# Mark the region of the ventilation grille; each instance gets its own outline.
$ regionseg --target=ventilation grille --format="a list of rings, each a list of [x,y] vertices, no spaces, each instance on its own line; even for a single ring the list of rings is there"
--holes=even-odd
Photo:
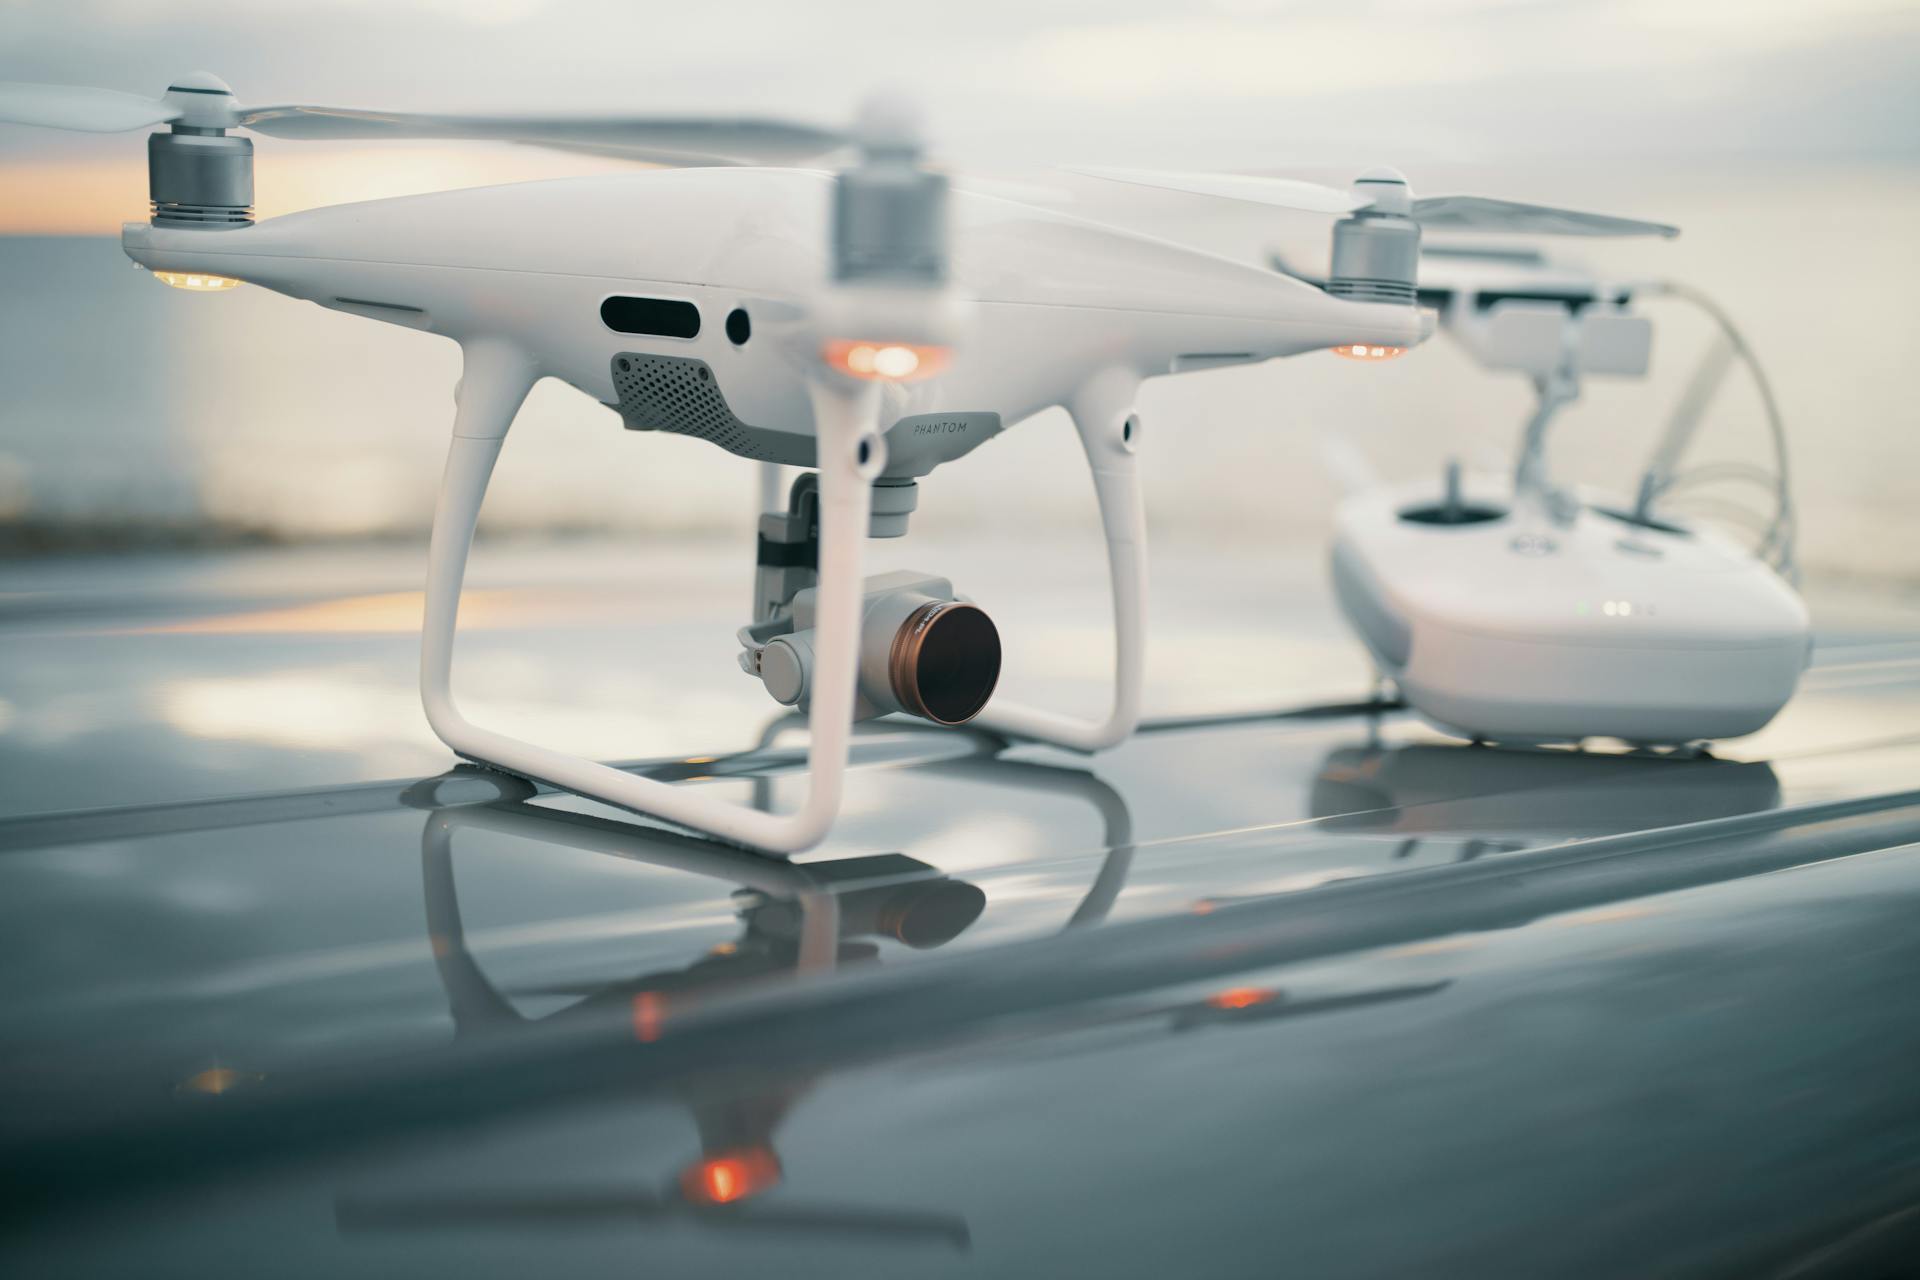
[[[731,453],[757,461],[785,461],[764,439],[765,434],[740,421],[728,406],[708,365],[699,359],[624,353],[613,360],[613,379],[622,418],[629,429],[663,431],[708,440]]]
[[[1327,293],[1333,296],[1368,302],[1413,303],[1416,297],[1416,287],[1409,281],[1352,277],[1334,277],[1325,287]]]
[[[215,205],[198,205],[173,202],[154,201],[151,206],[153,223],[160,225],[207,226],[226,226],[247,225],[253,223],[253,210],[247,206]]]

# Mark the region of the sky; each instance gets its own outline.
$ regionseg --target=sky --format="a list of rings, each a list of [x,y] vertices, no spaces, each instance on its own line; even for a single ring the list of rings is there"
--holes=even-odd
[[[1122,0],[990,0],[936,4],[761,0],[690,4],[624,0],[12,0],[0,5],[0,79],[87,84],[156,94],[184,71],[210,70],[232,83],[242,101],[461,111],[782,112],[820,121],[844,120],[867,91],[899,86],[922,100],[946,155],[967,164],[1124,163],[1259,169],[1330,163],[1502,162],[1533,157],[1697,163],[1812,154],[1920,160],[1920,4],[1913,0],[1202,0],[1180,5]],[[262,211],[491,180],[590,171],[605,164],[490,145],[276,144],[262,150]],[[0,126],[0,231],[112,230],[138,196],[140,135],[96,137]]]

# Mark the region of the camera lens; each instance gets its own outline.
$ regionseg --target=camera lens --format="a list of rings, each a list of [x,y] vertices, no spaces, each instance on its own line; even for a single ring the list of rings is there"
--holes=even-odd
[[[957,725],[972,719],[985,705],[997,684],[1002,655],[997,628],[982,610],[963,601],[936,601],[925,604],[910,614],[895,636],[888,666],[894,695],[905,710],[940,724]]]

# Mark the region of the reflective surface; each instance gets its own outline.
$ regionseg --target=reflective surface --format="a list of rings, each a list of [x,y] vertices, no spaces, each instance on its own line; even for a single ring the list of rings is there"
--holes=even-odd
[[[404,563],[290,558],[87,564],[14,573],[0,640],[9,720],[0,741],[0,970],[5,1258],[22,1274],[1305,1274],[1894,1274],[1913,1257],[1920,1174],[1919,1054],[1920,628],[1893,609],[1824,605],[1819,665],[1775,727],[1705,758],[1476,750],[1364,701],[1365,670],[1331,618],[1313,566],[1279,566],[1272,599],[1244,600],[1231,564],[1161,565],[1153,731],[1093,760],[892,720],[859,735],[846,819],[827,847],[793,862],[762,859],[450,762],[413,738]],[[574,586],[579,556],[507,552],[477,598],[460,677],[555,737],[679,732],[679,751],[631,766],[766,806],[792,802],[805,735],[729,684],[694,692],[724,661],[736,579],[663,566],[646,583],[671,606],[632,612]],[[1071,700],[1100,690],[1079,656],[1099,627],[1099,586],[1030,553],[1027,582],[995,599],[1013,681]],[[1296,660],[1251,714],[1207,711],[1255,702],[1240,655],[1278,646]],[[558,650],[557,670],[513,655]],[[380,770],[408,750],[424,768]]]

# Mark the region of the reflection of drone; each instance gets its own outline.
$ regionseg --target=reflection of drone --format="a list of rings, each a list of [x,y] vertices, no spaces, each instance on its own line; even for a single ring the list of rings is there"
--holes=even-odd
[[[916,766],[923,772],[933,772],[952,782],[978,781],[1001,789],[1045,795],[1070,795],[1087,803],[1101,818],[1104,856],[1100,871],[1066,924],[1069,929],[1104,922],[1125,885],[1135,852],[1131,811],[1120,793],[1097,775],[1086,771],[1032,762],[1004,759],[1000,753],[1008,745],[992,735],[971,733],[972,752]],[[776,717],[766,725],[754,749],[740,759],[745,762],[761,761],[783,732],[804,723],[799,716]],[[772,809],[774,777],[770,769],[753,768],[752,804],[763,811]],[[724,769],[726,765],[716,761],[702,767]]]
[[[640,1043],[652,1042],[703,1001],[761,983],[876,959],[884,938],[920,951],[944,946],[971,926],[986,905],[983,891],[904,854],[880,854],[801,864],[770,860],[693,837],[510,800],[437,809],[428,815],[422,839],[423,881],[432,949],[459,1038],[532,1032],[540,1027],[616,1028]],[[579,997],[574,1003],[536,1020],[524,1016],[486,974],[467,945],[453,873],[453,833],[469,828],[632,859],[737,883],[735,904],[742,932],[683,968],[608,983],[538,987],[518,994]],[[717,1227],[852,1233],[968,1244],[965,1222],[944,1214],[756,1203],[784,1177],[774,1133],[816,1078],[811,1074],[759,1072],[700,1077],[677,1089],[700,1133],[702,1152],[663,1193],[623,1188],[602,1193],[522,1191],[340,1201],[339,1220],[345,1230],[499,1223],[514,1226],[687,1217]],[[927,766],[952,775],[1086,798],[1102,816],[1109,855],[1067,928],[1099,923],[1119,895],[1131,857],[1131,825],[1124,802],[1106,783],[1082,771],[982,757],[963,757]],[[418,795],[431,796],[448,779],[429,780]],[[763,739],[763,748],[785,723],[778,720]]]
[[[423,837],[423,878],[432,946],[458,1037],[528,1032],[543,1026],[626,1027],[640,1043],[659,1038],[666,1021],[711,995],[785,974],[819,972],[878,952],[870,937],[891,936],[920,949],[941,946],[971,925],[985,903],[979,888],[945,877],[917,860],[893,854],[798,866],[589,816],[517,804],[446,809],[429,815]],[[676,867],[740,882],[741,937],[716,947],[688,967],[585,989],[542,987],[530,994],[583,997],[555,1013],[529,1020],[487,976],[467,946],[453,874],[453,832],[479,829]],[[343,1198],[338,1213],[343,1230],[490,1223],[515,1226],[690,1217],[713,1227],[849,1233],[940,1240],[965,1248],[967,1225],[949,1215],[837,1206],[747,1205],[782,1181],[782,1166],[772,1138],[790,1109],[811,1088],[812,1078],[787,1075],[771,1078],[726,1076],[689,1082],[677,1090],[699,1129],[702,1151],[663,1194],[628,1187],[605,1192],[521,1191],[372,1200]]]
[[[241,107],[226,84],[202,72],[173,84],[161,99],[62,86],[0,85],[0,121],[104,132],[171,126],[147,138],[152,219],[123,228],[124,251],[167,283],[200,292],[251,282],[326,307],[456,339],[466,358],[430,554],[422,669],[423,702],[432,729],[460,755],[767,851],[797,851],[821,840],[838,810],[851,719],[893,709],[954,723],[983,710],[998,678],[999,636],[987,617],[930,574],[861,583],[865,537],[903,534],[919,478],[1043,408],[1066,406],[1081,436],[1102,514],[1114,591],[1116,675],[1112,711],[1093,723],[1006,704],[986,708],[984,722],[1003,731],[1087,751],[1114,745],[1138,720],[1145,583],[1135,390],[1147,377],[1332,349],[1365,361],[1397,355],[1426,336],[1415,283],[1422,225],[1588,235],[1672,233],[1668,227],[1466,196],[1415,200],[1398,174],[1372,171],[1348,192],[1280,180],[1133,173],[1122,179],[1336,215],[1332,277],[1323,289],[1156,239],[950,186],[926,166],[912,113],[878,104],[850,131],[744,119],[454,117],[305,106]],[[629,428],[692,435],[754,461],[816,468],[762,524],[762,583],[743,661],[778,700],[810,712],[812,787],[797,813],[757,813],[480,728],[461,715],[451,695],[452,641],[471,537],[502,442],[533,383],[551,375],[616,410]],[[519,140],[696,168],[502,186],[323,208],[253,223],[252,142],[236,129],[285,138],[457,137]],[[838,171],[723,166],[798,162],[851,153]]]

